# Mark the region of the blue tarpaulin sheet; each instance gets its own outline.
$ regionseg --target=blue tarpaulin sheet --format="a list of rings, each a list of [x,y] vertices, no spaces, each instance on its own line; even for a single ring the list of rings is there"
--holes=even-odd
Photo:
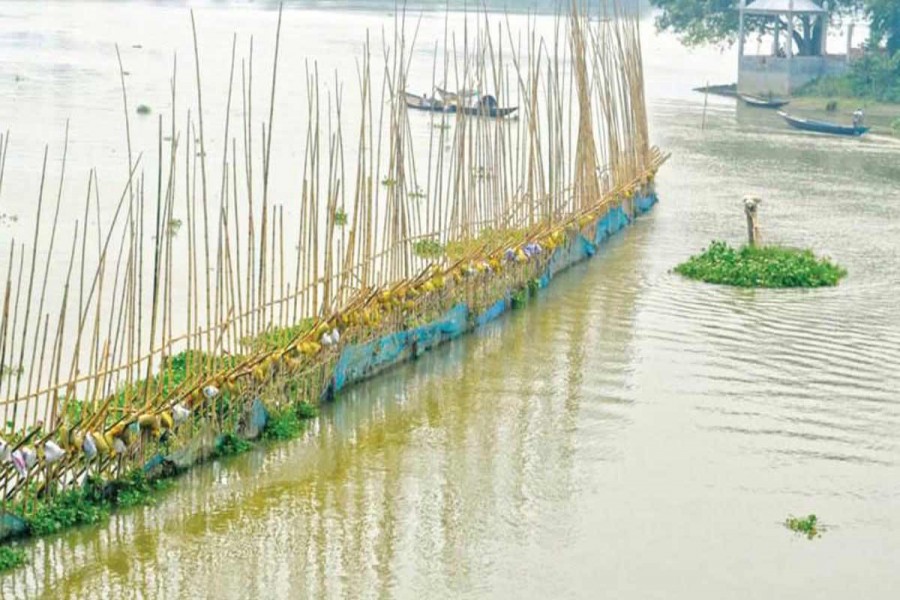
[[[510,291],[505,296],[471,319],[469,306],[462,303],[455,306],[439,318],[425,325],[386,335],[367,343],[345,346],[335,367],[332,381],[333,391],[338,391],[350,384],[368,377],[389,366],[414,357],[423,351],[459,336],[471,328],[478,328],[495,319],[507,311],[511,307]],[[620,206],[611,208],[604,217],[598,220],[593,231],[593,240],[579,233],[571,242],[556,248],[543,275],[539,279],[540,288],[547,287],[556,274],[574,264],[593,256],[601,243],[633,221],[633,215]],[[636,197],[631,204],[634,214],[640,214],[649,210],[657,201],[655,194]]]

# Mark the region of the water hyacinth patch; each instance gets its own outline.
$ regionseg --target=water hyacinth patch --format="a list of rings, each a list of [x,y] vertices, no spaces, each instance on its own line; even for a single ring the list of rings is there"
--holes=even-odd
[[[809,540],[820,536],[821,527],[815,514],[811,514],[804,518],[788,517],[785,522],[785,526],[793,532],[804,534]]]
[[[811,251],[777,246],[755,247],[746,246],[736,249],[721,241],[714,241],[704,252],[691,258],[674,269],[676,273],[691,279],[717,284],[749,288],[809,288],[835,286],[846,274],[846,270],[825,258],[817,258]]]
[[[26,559],[24,550],[6,546],[2,546],[0,549],[0,572],[2,572],[13,569],[25,563]]]
[[[217,442],[213,452],[214,457],[219,458],[241,454],[250,450],[252,446],[250,442],[242,438],[233,432],[228,432],[221,436]]]

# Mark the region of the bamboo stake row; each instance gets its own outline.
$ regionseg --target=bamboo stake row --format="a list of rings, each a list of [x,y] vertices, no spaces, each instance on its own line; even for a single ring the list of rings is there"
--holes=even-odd
[[[268,108],[263,123],[254,120],[253,38],[238,64],[239,37],[233,36],[218,173],[209,167],[198,21],[191,15],[196,102],[181,106],[176,93],[177,58],[172,62],[171,115],[158,115],[156,152],[133,153],[123,57],[116,48],[125,117],[128,177],[112,215],[101,221],[98,173],[90,171],[82,218],[77,222],[62,276],[55,277],[49,258],[39,272],[38,250],[53,255],[58,230],[68,143],[66,129],[57,196],[49,232],[43,219],[49,147],[45,149],[33,236],[27,243],[12,241],[0,262],[0,401],[5,425],[0,433],[6,447],[0,473],[4,502],[24,506],[36,489],[50,494],[80,482],[87,472],[112,477],[144,462],[166,442],[169,450],[209,427],[220,433],[239,426],[253,401],[283,405],[277,390],[294,381],[304,392],[292,401],[316,401],[333,393],[333,370],[342,348],[429,321],[461,301],[477,312],[540,275],[548,266],[549,253],[614,207],[646,191],[665,156],[649,145],[638,19],[615,5],[601,9],[604,19],[593,23],[575,2],[568,13],[557,15],[550,39],[540,37],[530,18],[527,33],[516,32],[507,18],[494,29],[487,14],[467,18],[460,38],[445,25],[444,40],[433,40],[432,87],[474,87],[518,107],[517,119],[466,113],[411,113],[403,96],[410,86],[420,22],[408,30],[402,13],[376,53],[368,36],[357,68],[355,93],[346,91],[339,77],[321,78],[317,63],[305,62],[305,129],[302,164],[294,165],[299,197],[277,199],[272,193],[274,147],[286,137],[275,128],[282,12],[277,19]],[[9,143],[9,133],[0,136],[0,202]],[[49,281],[60,282],[61,300],[55,310],[46,303]],[[37,461],[22,474],[14,462],[34,451]],[[67,451],[63,459],[52,457],[48,441]],[[240,108],[239,131],[235,136],[231,110]],[[176,432],[174,419],[192,415]]]

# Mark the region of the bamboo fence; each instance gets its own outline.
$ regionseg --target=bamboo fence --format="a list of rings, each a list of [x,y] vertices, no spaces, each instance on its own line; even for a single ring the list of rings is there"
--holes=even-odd
[[[453,89],[473,84],[502,100],[518,100],[517,118],[433,112],[412,114],[404,99],[418,34],[402,13],[377,51],[367,35],[352,94],[307,62],[304,156],[294,170],[303,183],[299,197],[273,199],[271,161],[278,132],[275,99],[279,76],[282,14],[278,14],[271,71],[263,74],[270,95],[260,123],[252,102],[259,78],[251,41],[248,56],[238,57],[236,35],[232,49],[221,147],[211,146],[204,117],[198,27],[193,15],[195,100],[181,104],[175,87],[177,63],[173,62],[171,114],[158,116],[158,144],[140,154],[132,148],[124,70],[119,56],[129,169],[113,211],[101,222],[97,172],[88,176],[82,214],[71,240],[56,237],[63,198],[66,153],[55,195],[45,152],[32,238],[12,241],[0,264],[0,396],[3,418],[0,470],[3,512],[21,511],[34,498],[56,494],[92,475],[112,480],[158,456],[170,457],[213,435],[246,430],[254,404],[276,412],[300,402],[315,403],[333,394],[333,370],[344,349],[434,320],[461,302],[475,314],[542,275],[553,252],[609,211],[649,192],[663,156],[649,141],[637,16],[610,5],[592,19],[574,3],[569,14],[558,14],[551,38],[517,34],[506,19],[492,24],[487,15],[475,15],[474,26],[434,41],[432,86]],[[57,245],[69,249],[65,272],[53,273],[47,256]],[[10,136],[0,135],[0,207]],[[47,304],[48,285],[61,286],[59,306]]]

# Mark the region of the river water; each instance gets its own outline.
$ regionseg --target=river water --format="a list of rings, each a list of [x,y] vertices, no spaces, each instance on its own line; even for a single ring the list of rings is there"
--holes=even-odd
[[[710,98],[704,122],[704,97],[690,91],[691,86],[734,79],[731,54],[710,50],[689,52],[645,23],[645,63],[654,141],[673,155],[657,179],[661,202],[653,212],[603,248],[595,259],[560,277],[536,302],[486,328],[349,391],[325,408],[300,439],[196,468],[153,507],[115,515],[108,524],[28,543],[29,565],[0,579],[3,598],[219,598],[386,597],[417,598],[894,598],[900,584],[900,407],[900,324],[895,303],[900,285],[900,149],[885,140],[839,140],[787,131],[774,114],[737,109],[731,101]],[[29,153],[40,157],[40,142],[59,134],[60,115],[83,103],[72,115],[84,132],[105,127],[102,106],[93,106],[77,76],[68,77],[70,92],[58,95],[42,53],[69,44],[74,52],[94,57],[135,12],[134,29],[159,31],[188,17],[181,4],[55,3],[42,18],[31,4],[3,3],[3,47],[10,48],[10,18],[45,19],[41,35],[16,41],[17,59],[4,65],[4,87],[11,69],[27,70],[35,101],[16,104],[5,93],[0,113]],[[749,192],[762,196],[762,231],[768,241],[811,247],[845,265],[850,276],[836,289],[809,291],[742,291],[686,282],[669,269],[716,237],[738,243],[744,234],[740,198]],[[286,23],[323,32],[315,50],[324,57],[345,52],[346,38],[389,18],[384,11],[290,10]],[[219,2],[197,12],[220,31],[274,24],[271,11]],[[811,541],[782,527],[786,516],[816,513],[827,530]],[[165,81],[169,58],[159,55],[156,74]]]

